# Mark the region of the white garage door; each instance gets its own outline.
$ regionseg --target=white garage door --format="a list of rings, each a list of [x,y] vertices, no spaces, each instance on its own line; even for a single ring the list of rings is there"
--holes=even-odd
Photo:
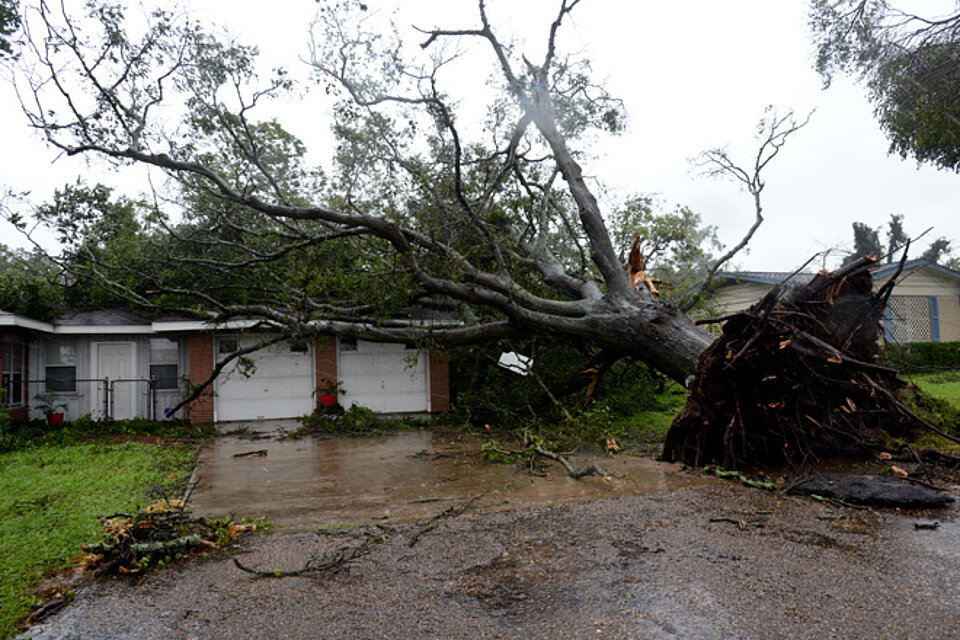
[[[218,377],[215,384],[216,395],[215,404],[217,421],[269,419],[298,417],[309,414],[314,410],[314,362],[312,348],[306,344],[277,343],[249,355],[255,365],[255,369],[249,377],[243,376],[235,360]],[[217,337],[216,350],[219,359],[233,349],[242,348],[256,343],[256,337]]]
[[[346,407],[358,405],[383,413],[404,412],[425,412],[429,410],[428,380],[428,353],[406,348],[403,344],[366,342],[341,339],[339,343],[339,377],[343,394],[339,401]]]

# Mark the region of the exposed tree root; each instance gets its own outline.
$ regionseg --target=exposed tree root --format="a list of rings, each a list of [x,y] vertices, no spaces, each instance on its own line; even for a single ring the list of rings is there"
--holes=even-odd
[[[873,455],[891,437],[903,437],[925,427],[953,440],[957,438],[915,416],[896,396],[905,385],[895,370],[883,365],[878,347],[879,325],[893,285],[891,279],[874,294],[870,271],[877,262],[871,255],[831,273],[822,272],[805,285],[787,290],[778,286],[749,310],[728,317],[721,337],[701,355],[698,374],[686,404],[669,430],[661,458],[697,466],[716,463],[730,470],[786,462],[798,467],[822,457]]]

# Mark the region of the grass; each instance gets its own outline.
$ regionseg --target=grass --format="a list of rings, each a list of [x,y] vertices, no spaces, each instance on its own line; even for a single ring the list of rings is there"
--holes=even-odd
[[[926,420],[955,435],[960,435],[960,371],[940,371],[942,372],[910,374],[902,376],[920,389],[921,394],[908,394],[904,396],[904,403],[912,410]],[[910,443],[916,448],[930,448],[956,452],[960,452],[960,446],[954,441],[931,432],[925,432],[915,441]]]
[[[52,571],[69,566],[71,559],[80,554],[80,543],[97,541],[102,530],[95,516],[135,509],[167,491],[174,492],[185,482],[196,453],[192,446],[160,446],[131,442],[116,444],[100,442],[50,444],[23,448],[0,454],[0,638],[8,638],[16,632],[16,624],[25,617],[36,598],[34,594],[43,577]]]
[[[608,438],[615,439],[621,446],[636,447],[638,451],[646,454],[659,452],[674,417],[686,401],[686,394],[679,385],[669,382],[662,392],[650,394],[643,402],[636,402],[626,395],[615,403],[598,403],[575,415],[573,422],[562,421],[544,425],[539,429],[539,435],[562,449],[575,449],[581,444],[603,445]]]
[[[936,397],[950,402],[960,408],[960,371],[946,371],[941,372],[905,375],[904,378],[918,386],[924,391]]]

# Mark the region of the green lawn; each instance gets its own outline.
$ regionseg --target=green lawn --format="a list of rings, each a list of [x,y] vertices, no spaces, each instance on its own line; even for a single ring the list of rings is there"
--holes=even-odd
[[[924,391],[941,399],[948,401],[960,408],[960,371],[947,371],[943,372],[903,375],[905,379],[915,384]]]
[[[0,454],[0,638],[6,638],[16,633],[16,624],[29,612],[34,590],[41,579],[51,569],[68,565],[71,558],[80,554],[80,543],[97,541],[101,527],[95,517],[133,509],[156,499],[163,490],[171,490],[173,499],[186,479],[195,456],[195,448],[186,446],[161,446],[137,443],[115,444],[96,442],[38,446]]]

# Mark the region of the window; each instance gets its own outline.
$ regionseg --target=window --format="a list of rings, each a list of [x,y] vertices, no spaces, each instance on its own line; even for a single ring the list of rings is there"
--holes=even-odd
[[[238,351],[238,342],[236,338],[219,337],[217,340],[218,349],[217,350],[219,355],[227,355]]]
[[[157,390],[179,389],[178,365],[179,361],[179,345],[177,341],[165,338],[150,338],[150,376],[153,380]]]
[[[70,340],[49,340],[46,344],[46,358],[45,377],[46,391],[50,393],[71,392],[76,392],[76,347],[74,342]]]
[[[296,353],[308,353],[309,350],[307,342],[301,340],[298,340],[291,342],[290,347],[291,352]]]
[[[339,337],[339,351],[357,351],[358,347],[356,338],[344,337]]]
[[[2,380],[3,402],[7,407],[23,406],[24,368],[24,355],[23,344],[14,342],[4,342],[2,349],[3,361]]]

